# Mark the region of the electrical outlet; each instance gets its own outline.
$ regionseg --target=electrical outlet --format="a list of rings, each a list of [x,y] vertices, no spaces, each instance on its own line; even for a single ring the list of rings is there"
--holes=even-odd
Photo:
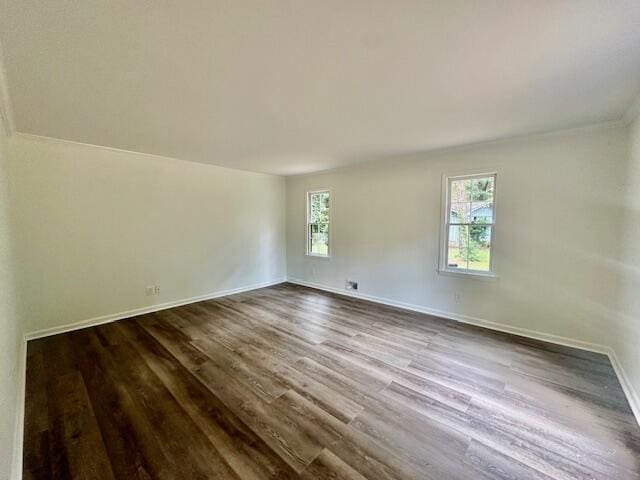
[[[160,287],[156,285],[154,288],[154,293],[156,294],[160,293]]]
[[[356,281],[346,280],[345,288],[348,290],[358,290],[358,282]]]
[[[153,295],[155,292],[155,287],[153,286],[147,286],[145,291],[147,296]]]
[[[454,292],[453,297],[455,303],[460,303],[461,301],[462,296],[460,292]]]

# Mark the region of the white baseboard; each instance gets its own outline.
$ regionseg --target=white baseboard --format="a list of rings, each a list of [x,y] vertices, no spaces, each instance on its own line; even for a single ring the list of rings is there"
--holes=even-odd
[[[14,432],[14,436],[13,449],[10,478],[14,480],[18,480],[22,479],[23,445],[24,422],[25,410],[26,376],[26,364],[27,356],[26,339],[23,338],[20,346],[17,376],[18,386],[17,393]]]
[[[386,298],[350,291],[293,278],[288,278],[287,282],[291,283],[373,302],[439,317],[516,335],[597,353],[607,355],[623,389],[637,422],[640,426],[640,399],[624,370],[614,350],[610,347],[537,331],[516,327],[466,315],[434,309],[418,305],[401,302]]]
[[[640,396],[633,386],[616,353],[613,349],[610,349],[608,355],[614,369],[626,396],[631,409],[640,426]]]
[[[476,317],[440,310],[419,305],[396,301],[391,299],[343,290],[294,278],[288,278],[288,282],[360,299],[417,312],[478,326],[484,327],[489,329],[553,343],[598,353],[607,354],[610,349],[605,346],[581,341],[569,338],[494,322]]]
[[[248,291],[271,286],[287,281],[283,278],[273,281],[245,286],[233,289],[215,292],[199,296],[149,306],[97,317],[50,328],[30,332],[24,335],[27,341],[80,329],[99,325],[131,317],[163,310],[183,305]]]

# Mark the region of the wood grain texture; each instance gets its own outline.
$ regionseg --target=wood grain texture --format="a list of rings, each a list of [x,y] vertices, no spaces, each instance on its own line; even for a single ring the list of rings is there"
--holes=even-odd
[[[185,306],[29,342],[28,347],[25,426],[24,478],[131,479],[415,479],[548,480],[601,479],[640,480],[640,431],[607,357],[288,284],[281,285]]]

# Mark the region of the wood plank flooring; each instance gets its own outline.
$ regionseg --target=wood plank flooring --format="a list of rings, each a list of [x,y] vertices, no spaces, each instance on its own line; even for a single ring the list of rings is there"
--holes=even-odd
[[[139,479],[349,479],[508,480],[640,479],[640,431],[608,359],[604,356],[509,335],[288,284],[189,305],[29,342],[27,377],[24,464],[24,478]]]

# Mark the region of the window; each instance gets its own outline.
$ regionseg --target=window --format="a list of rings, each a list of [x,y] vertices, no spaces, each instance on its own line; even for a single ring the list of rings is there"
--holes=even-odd
[[[493,275],[492,262],[492,242],[495,223],[495,207],[496,173],[478,175],[446,177],[444,182],[446,195],[445,210],[443,216],[444,222],[443,243],[441,253],[441,271],[456,272],[485,275]]]
[[[326,190],[320,191],[312,191],[307,193],[307,221],[306,230],[307,244],[306,251],[307,255],[323,257],[329,257],[330,192]]]

